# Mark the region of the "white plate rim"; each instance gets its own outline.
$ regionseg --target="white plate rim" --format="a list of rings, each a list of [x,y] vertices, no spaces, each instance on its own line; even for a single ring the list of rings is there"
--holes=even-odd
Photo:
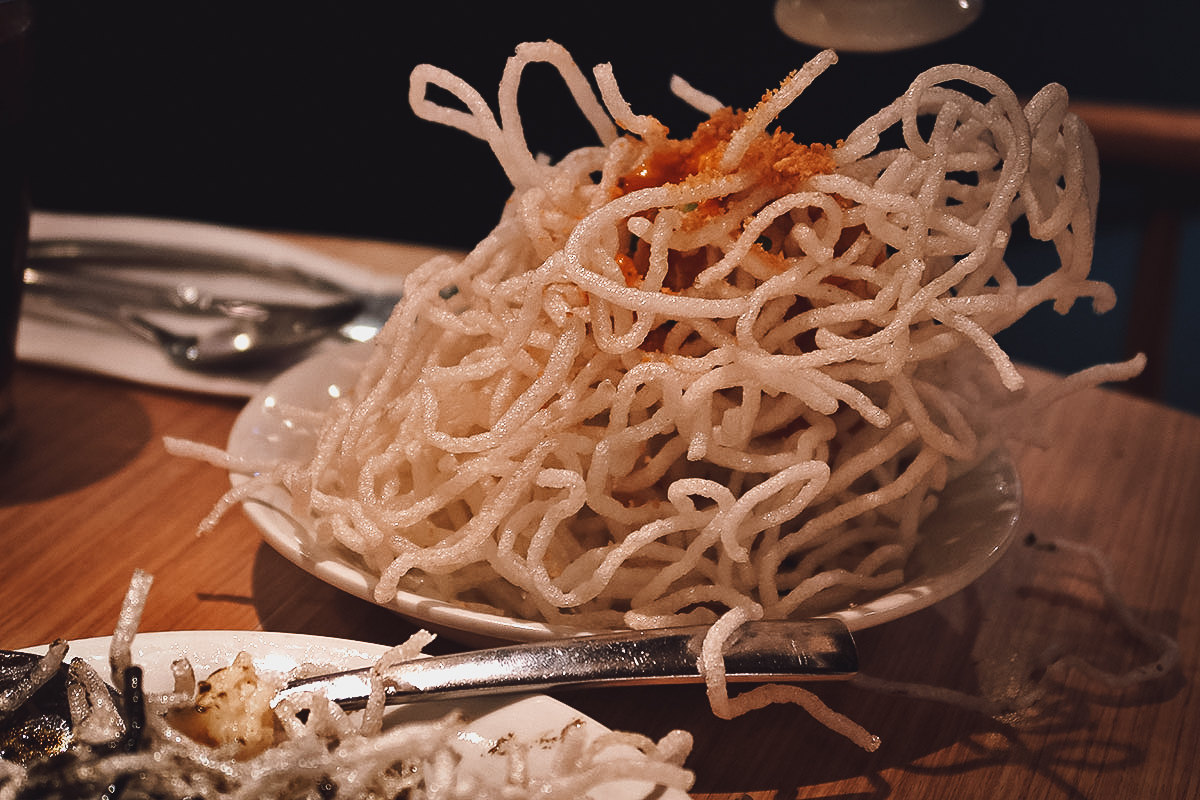
[[[383,645],[340,638],[296,633],[236,630],[139,632],[131,645],[132,662],[143,668],[146,692],[170,691],[172,684],[170,663],[183,654],[189,659],[199,679],[228,664],[241,652],[250,654],[258,670],[284,673],[304,663],[324,665],[333,669],[353,669],[370,665],[389,648]],[[500,769],[497,744],[514,739],[543,743],[551,741],[569,726],[582,725],[591,739],[609,731],[602,723],[547,695],[535,694],[492,698],[460,699],[453,701],[431,701],[398,708],[388,719],[429,719],[459,709],[469,721],[457,744],[458,750],[479,769]],[[111,636],[69,640],[68,659],[82,658],[103,676],[108,676]],[[646,797],[653,787],[638,781],[620,781],[606,784],[590,794],[592,800],[633,800]],[[687,794],[669,788],[653,796],[668,800],[687,800]],[[46,652],[48,644],[22,650],[39,655]]]
[[[969,586],[1002,558],[1015,537],[1020,514],[1022,492],[1016,466],[1007,451],[999,448],[951,484],[951,490],[942,494],[939,507],[922,529],[922,541],[912,560],[914,564],[932,564],[934,580],[912,580],[878,598],[828,615],[841,619],[853,632],[892,621],[927,607]],[[284,425],[271,409],[294,404],[314,408],[330,384],[345,387],[357,373],[357,362],[332,354],[318,354],[279,376],[249,402],[235,421],[226,446],[231,455],[255,460],[293,453],[303,435]],[[305,571],[361,599],[373,602],[374,577],[337,554],[318,547],[307,529],[286,511],[290,499],[282,488],[273,487],[244,502],[243,509],[271,547]],[[463,642],[479,644],[547,639],[584,633],[577,629],[490,614],[407,592],[399,592],[393,602],[378,604]],[[235,471],[229,475],[234,486],[248,479]]]

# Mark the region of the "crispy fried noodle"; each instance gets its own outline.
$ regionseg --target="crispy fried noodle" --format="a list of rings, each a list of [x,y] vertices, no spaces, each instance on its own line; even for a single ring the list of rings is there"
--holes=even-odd
[[[173,449],[257,475],[224,498],[205,525],[267,484],[283,485],[324,536],[355,553],[379,576],[376,599],[385,603],[401,588],[581,628],[646,627],[713,622],[712,651],[740,619],[815,615],[893,588],[942,486],[995,447],[1023,398],[1023,378],[992,337],[1037,305],[1049,301],[1062,313],[1082,297],[1103,312],[1116,301],[1110,287],[1089,279],[1098,179],[1095,146],[1060,85],[1049,85],[1025,105],[997,77],[960,64],[933,68],[836,146],[800,144],[771,125],[836,58],[823,52],[746,112],[735,112],[678,79],[673,89],[708,117],[688,139],[671,139],[662,124],[629,108],[608,65],[595,68],[596,91],[561,46],[549,42],[521,45],[503,73],[496,116],[476,90],[442,69],[420,65],[411,76],[410,102],[418,116],[463,130],[488,142],[516,189],[495,230],[463,259],[436,258],[415,272],[351,394],[336,400],[321,422],[318,448],[307,463],[236,464],[215,451],[174,442]],[[557,67],[600,140],[554,163],[529,152],[516,106],[520,75],[534,61]],[[1006,243],[1021,217],[1033,237],[1052,243],[1061,260],[1057,269],[1023,285],[1005,261]],[[1090,370],[1077,384],[1125,378],[1142,369],[1139,360]],[[712,698],[719,713],[737,712],[717,681]],[[437,105],[429,88],[449,91],[462,107]],[[903,144],[884,149],[885,132]]]

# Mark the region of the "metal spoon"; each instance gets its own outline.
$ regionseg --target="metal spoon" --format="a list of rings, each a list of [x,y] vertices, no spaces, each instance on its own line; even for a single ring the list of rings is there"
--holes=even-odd
[[[591,635],[481,650],[401,662],[382,673],[387,703],[600,686],[696,683],[703,681],[699,668],[700,650],[707,626]],[[851,678],[857,672],[858,660],[854,639],[844,623],[831,617],[800,621],[760,621],[743,624],[724,648],[725,679],[735,682],[789,682]],[[289,696],[318,691],[347,710],[364,707],[371,692],[372,667],[292,681],[271,700],[274,707]]]
[[[700,657],[707,626],[589,635],[410,660],[383,669],[381,673],[388,704],[559,689],[701,682]],[[849,679],[858,671],[858,658],[854,638],[843,622],[832,617],[798,621],[756,621],[742,625],[722,648],[725,676],[729,682],[756,683]],[[373,667],[295,680],[276,693],[270,704],[277,708],[289,698],[317,692],[348,710],[364,707],[371,693]],[[0,692],[21,680],[42,657],[33,654],[0,650]],[[40,690],[39,701],[48,709],[69,720],[65,710],[65,683],[61,680]],[[0,735],[9,722],[24,718],[0,718]]]
[[[216,372],[250,368],[296,356],[320,340],[337,332],[338,328],[354,318],[363,307],[360,301],[352,299],[320,307],[274,308],[267,311],[259,304],[247,303],[242,306],[243,317],[233,313],[210,317],[210,325],[195,331],[179,331],[153,321],[139,308],[112,304],[92,296],[77,295],[69,298],[53,298],[56,303],[115,323],[146,341],[159,346],[173,363],[191,370]]]
[[[337,324],[329,325],[309,315],[275,316],[266,321],[232,320],[213,329],[193,334],[175,332],[127,310],[121,310],[112,317],[127,329],[160,346],[170,359],[178,365],[197,371],[226,371],[252,367],[283,360],[307,349],[337,330]]]

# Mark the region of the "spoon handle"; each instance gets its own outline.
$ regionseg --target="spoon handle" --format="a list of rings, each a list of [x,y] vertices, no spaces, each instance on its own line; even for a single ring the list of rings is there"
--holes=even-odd
[[[592,635],[481,650],[403,662],[382,673],[389,704],[505,693],[538,692],[552,689],[702,682],[699,666],[700,650],[707,626]],[[824,618],[800,621],[761,621],[744,624],[724,649],[726,679],[732,682],[790,682],[851,677],[858,670],[857,654],[852,635],[841,620]],[[291,694],[320,691],[346,709],[363,708],[370,693],[371,667],[292,681],[273,698],[272,706]]]

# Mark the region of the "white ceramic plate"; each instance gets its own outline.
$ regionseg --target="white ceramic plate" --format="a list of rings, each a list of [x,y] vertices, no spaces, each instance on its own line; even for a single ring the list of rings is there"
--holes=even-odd
[[[1005,452],[998,452],[952,483],[942,495],[939,508],[922,527],[921,542],[911,556],[905,584],[878,598],[835,613],[853,631],[908,615],[960,590],[981,576],[1004,553],[1014,536],[1020,507],[1020,488],[1015,466]],[[281,375],[247,405],[236,421],[227,444],[231,455],[256,459],[302,459],[312,452],[313,438],[278,412],[280,405],[322,410],[330,403],[331,387],[351,387],[359,370],[358,361],[320,354]],[[347,553],[318,544],[311,528],[288,514],[289,497],[277,487],[244,504],[245,510],[267,540],[280,553],[310,573],[358,597],[371,601],[375,579]],[[579,631],[476,611],[402,591],[388,607],[431,628],[445,632],[453,638],[475,644],[533,640],[573,634]],[[231,477],[235,484],[245,479],[236,474]]]
[[[240,651],[250,654],[259,672],[286,672],[304,663],[328,666],[331,671],[369,666],[387,649],[383,646],[341,639],[296,634],[242,631],[142,632],[135,637],[132,647],[133,662],[143,668],[145,689],[151,693],[172,690],[171,662],[182,655],[190,660],[199,678],[230,664]],[[543,695],[492,699],[464,699],[453,702],[431,701],[398,708],[388,716],[395,724],[408,719],[432,719],[459,708],[471,721],[456,744],[468,768],[480,774],[506,770],[503,742],[516,740],[542,743],[531,752],[530,769],[535,771],[547,769],[554,754],[552,743],[561,740],[562,730],[579,723],[592,738],[608,730],[605,726],[562,703]],[[68,658],[84,658],[103,675],[108,675],[109,637],[71,641]],[[611,783],[591,795],[592,800],[632,800],[646,797],[654,788],[637,781]],[[686,800],[687,796],[678,790],[668,790],[657,796],[665,800]],[[38,654],[46,652],[45,647],[27,649]]]
[[[844,52],[888,52],[913,48],[945,39],[958,33],[974,22],[982,12],[983,0],[842,0],[838,3],[821,0],[777,0],[774,12],[777,25],[787,36],[814,47],[829,48]]]
[[[402,289],[404,275],[440,251],[428,247],[410,246],[398,257],[395,272],[383,274],[266,236],[242,230],[209,224],[130,217],[69,215],[41,212],[32,215],[31,238],[35,240],[80,238],[143,243],[195,249],[201,251],[258,258],[272,264],[286,265],[364,292],[395,293]],[[210,375],[184,369],[172,363],[158,348],[131,335],[113,324],[79,315],[47,315],[36,303],[26,302],[17,341],[20,360],[108,375],[140,383],[209,394],[250,398],[278,374],[279,370],[265,370],[229,375]],[[321,345],[326,351],[338,346],[331,342]]]

